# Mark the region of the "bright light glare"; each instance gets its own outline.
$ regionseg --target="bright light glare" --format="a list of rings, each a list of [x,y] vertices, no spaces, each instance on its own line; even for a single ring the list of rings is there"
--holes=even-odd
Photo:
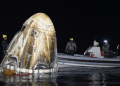
[[[107,40],[104,40],[104,42],[107,42]]]

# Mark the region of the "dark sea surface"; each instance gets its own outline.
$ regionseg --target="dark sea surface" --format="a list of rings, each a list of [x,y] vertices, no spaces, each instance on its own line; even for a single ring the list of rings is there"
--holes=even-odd
[[[54,74],[37,74],[26,76],[6,76],[1,73],[0,78],[0,86],[120,86],[120,68],[101,68],[85,67],[69,67],[65,68],[59,68],[59,72]]]

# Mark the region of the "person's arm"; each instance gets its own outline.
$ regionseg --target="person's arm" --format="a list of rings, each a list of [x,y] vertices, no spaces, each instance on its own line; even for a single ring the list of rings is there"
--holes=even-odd
[[[75,52],[77,49],[77,47],[75,42],[74,41]]]
[[[119,48],[119,44],[117,47],[117,51]]]
[[[110,45],[109,43],[108,50],[110,49]]]
[[[65,53],[67,50],[69,45],[69,41],[66,46]]]
[[[105,49],[108,50],[109,50],[110,46],[109,43]]]
[[[105,51],[106,49],[104,45],[103,44],[102,51]]]
[[[2,43],[2,47],[7,47],[8,46],[8,42],[7,44],[4,40]]]
[[[3,40],[2,43],[2,47],[5,47],[4,42]]]

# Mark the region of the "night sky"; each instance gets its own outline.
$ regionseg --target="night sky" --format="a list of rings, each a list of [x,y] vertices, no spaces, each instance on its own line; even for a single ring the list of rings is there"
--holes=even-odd
[[[8,42],[10,42],[14,36],[21,28],[24,22],[31,16],[36,13],[41,12],[42,12],[48,15],[51,19],[55,27],[57,40],[57,45],[58,51],[59,53],[63,53],[65,49],[67,43],[72,36],[74,40],[75,41],[77,46],[77,50],[75,53],[81,54],[85,53],[84,52],[88,47],[93,45],[93,42],[95,38],[99,42],[100,46],[101,47],[102,47],[104,39],[106,39],[109,41],[110,45],[110,50],[112,50],[116,51],[116,48],[117,46],[120,42],[120,4],[119,0],[98,0],[94,1],[90,0],[82,0],[84,1],[78,0],[48,0],[38,0],[21,1],[15,0],[17,1],[9,0],[0,0],[0,28],[1,40],[0,45],[2,43],[3,37],[2,39],[2,34],[6,34],[8,37]],[[2,52],[2,46],[1,48],[1,54]]]

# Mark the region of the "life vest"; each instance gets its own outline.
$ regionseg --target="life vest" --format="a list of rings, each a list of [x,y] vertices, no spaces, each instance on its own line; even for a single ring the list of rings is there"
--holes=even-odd
[[[73,43],[72,41],[71,44],[69,47],[70,49],[74,47],[72,45]]]

